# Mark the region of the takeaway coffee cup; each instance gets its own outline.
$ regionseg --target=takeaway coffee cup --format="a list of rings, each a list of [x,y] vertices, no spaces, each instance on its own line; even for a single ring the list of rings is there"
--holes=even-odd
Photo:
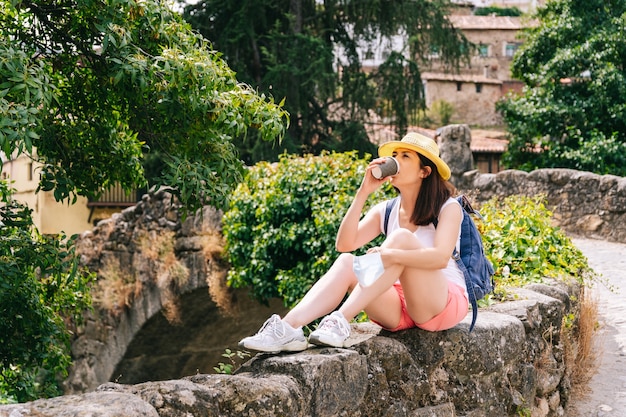
[[[384,162],[372,168],[371,172],[373,176],[377,179],[381,179],[389,176],[396,175],[399,171],[399,164],[395,158],[391,157],[386,157]]]

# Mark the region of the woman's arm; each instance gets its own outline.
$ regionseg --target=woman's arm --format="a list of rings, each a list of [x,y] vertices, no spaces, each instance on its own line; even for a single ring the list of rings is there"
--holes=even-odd
[[[366,196],[364,199],[357,194],[343,219],[336,237],[336,249],[340,252],[350,252],[363,246],[375,238],[381,233],[380,224],[380,215],[378,210],[371,210],[359,221],[361,213],[365,204]]]
[[[350,252],[359,248],[368,243],[381,233],[380,224],[380,215],[377,210],[371,210],[361,219],[361,214],[369,195],[389,179],[378,180],[371,175],[371,169],[378,164],[385,160],[380,158],[372,161],[367,168],[362,182],[347,212],[343,218],[336,237],[336,249],[340,252]]]
[[[441,269],[446,267],[455,247],[459,235],[459,231],[462,219],[462,208],[457,204],[450,204],[441,211],[435,233],[434,244],[432,248],[409,249],[389,248],[384,247],[380,248],[381,256],[385,267],[395,264],[401,264],[409,267],[413,267],[425,269]]]

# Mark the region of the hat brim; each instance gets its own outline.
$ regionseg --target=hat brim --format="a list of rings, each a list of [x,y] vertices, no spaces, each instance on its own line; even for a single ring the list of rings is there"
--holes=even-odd
[[[383,157],[392,156],[394,151],[400,148],[409,149],[421,154],[433,162],[437,167],[438,172],[442,179],[447,180],[451,177],[451,172],[449,167],[439,156],[434,154],[427,149],[426,148],[409,143],[400,141],[390,141],[381,145],[378,150],[379,157]]]

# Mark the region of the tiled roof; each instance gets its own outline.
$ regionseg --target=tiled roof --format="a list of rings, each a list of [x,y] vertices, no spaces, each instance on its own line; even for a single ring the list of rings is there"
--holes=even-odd
[[[474,152],[503,153],[507,150],[508,141],[504,137],[504,132],[478,129],[471,129],[471,140],[470,149]],[[436,134],[436,130],[429,129],[418,127],[410,127],[408,131],[416,131],[429,137],[434,138]]]
[[[507,150],[508,141],[505,137],[505,132],[500,131],[477,129],[471,129],[471,142],[470,147],[473,153],[474,152],[503,153]]]
[[[508,144],[508,140],[495,138],[475,136],[476,135],[472,134],[472,141],[470,147],[473,153],[474,152],[502,153],[505,152]]]
[[[449,19],[453,26],[458,29],[465,30],[519,30],[532,24],[532,22],[527,19],[523,19],[519,17],[505,16],[485,16],[463,15],[450,15]]]
[[[498,79],[485,77],[484,75],[460,74],[441,73],[429,72],[425,72],[420,75],[423,80],[460,82],[475,83],[492,84],[496,84],[500,85],[503,84],[503,81]]]

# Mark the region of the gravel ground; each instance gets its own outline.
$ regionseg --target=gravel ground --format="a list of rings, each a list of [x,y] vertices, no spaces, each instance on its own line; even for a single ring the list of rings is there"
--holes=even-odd
[[[592,239],[572,238],[573,243],[581,250],[588,259],[590,266],[598,273],[602,275],[602,283],[596,283],[591,293],[598,301],[599,330],[596,336],[598,358],[597,369],[590,382],[588,392],[572,399],[566,417],[626,417],[626,244],[616,243]]]

